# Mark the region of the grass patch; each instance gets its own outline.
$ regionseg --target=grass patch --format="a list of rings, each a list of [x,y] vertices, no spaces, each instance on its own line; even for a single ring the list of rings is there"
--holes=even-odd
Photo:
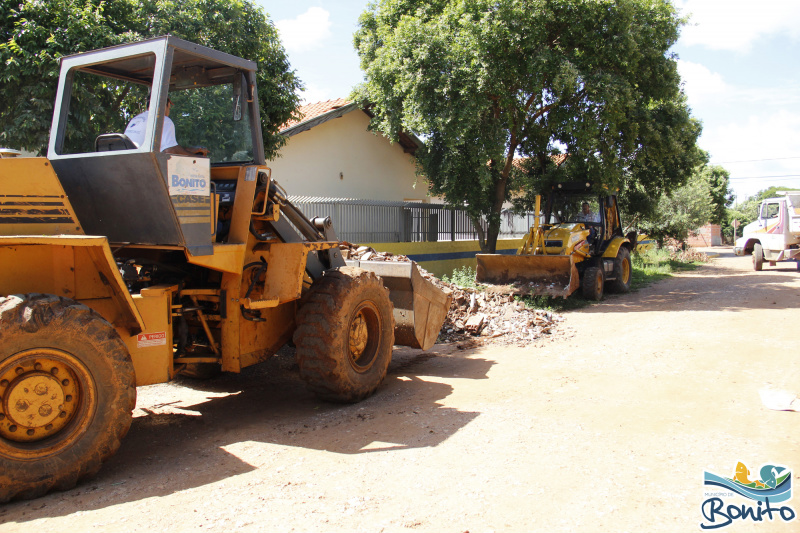
[[[468,266],[465,266],[460,268],[454,269],[451,276],[444,275],[441,279],[446,283],[450,283],[462,288],[480,288],[479,284],[475,281],[476,275],[476,269]]]
[[[668,277],[677,272],[694,270],[709,260],[706,255],[691,250],[675,252],[667,249],[653,249],[640,253],[632,254],[632,269],[631,290],[637,290]],[[515,300],[524,303],[527,307],[555,312],[569,311],[586,307],[594,302],[583,299],[579,289],[566,299],[560,297],[542,296],[515,296]],[[443,281],[454,284],[459,287],[481,289],[481,285],[475,282],[476,272],[474,268],[466,266],[454,270],[451,276],[443,276]]]
[[[704,262],[708,260],[705,256],[699,256],[695,254],[682,252],[672,252],[667,249],[652,249],[641,253],[637,253],[632,256],[632,272],[631,289],[636,290],[671,276],[675,272],[694,270]]]

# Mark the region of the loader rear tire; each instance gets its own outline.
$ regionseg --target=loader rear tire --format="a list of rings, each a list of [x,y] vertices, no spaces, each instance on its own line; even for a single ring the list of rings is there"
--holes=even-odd
[[[582,294],[585,299],[599,301],[603,299],[604,285],[604,275],[602,269],[598,267],[590,267],[585,270],[581,283]]]
[[[116,452],[129,428],[136,399],[135,376],[128,350],[114,328],[95,311],[73,300],[45,294],[0,296],[0,503],[16,498],[24,499],[37,497],[51,490],[66,490],[96,473],[104,461]]]
[[[351,403],[359,401],[374,393],[385,377],[391,359],[394,340],[393,308],[386,288],[376,274],[354,267],[341,267],[326,272],[322,278],[315,282],[297,316],[297,328],[293,337],[301,376],[307,383],[310,390],[323,400],[341,403]]]
[[[762,271],[763,267],[764,257],[762,245],[759,243],[755,243],[752,254],[753,262],[753,266],[755,271]]]
[[[614,261],[613,274],[615,278],[610,284],[610,288],[612,292],[621,293],[628,293],[630,289],[632,269],[630,253],[626,247],[621,247],[618,252],[617,256]]]

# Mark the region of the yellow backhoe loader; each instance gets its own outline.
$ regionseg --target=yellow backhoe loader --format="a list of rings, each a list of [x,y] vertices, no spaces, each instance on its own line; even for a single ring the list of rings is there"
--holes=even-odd
[[[47,158],[0,158],[0,501],[38,496],[52,489],[66,489],[97,472],[103,462],[115,452],[130,426],[137,386],[168,381],[180,373],[208,377],[220,371],[236,372],[271,357],[285,342],[294,341],[301,376],[321,399],[354,403],[375,392],[385,377],[395,342],[427,350],[434,343],[449,307],[449,296],[421,277],[414,263],[369,263],[346,265],[330,219],[310,219],[293,206],[265,163],[254,62],[171,37],[163,37],[62,58]],[[172,104],[180,143],[205,148],[184,150],[202,155],[179,155],[162,150],[162,131],[173,124],[164,118]],[[131,118],[149,108],[138,143],[124,133]]]
[[[636,240],[623,236],[616,194],[593,194],[590,183],[572,182],[555,185],[547,197],[543,212],[541,208],[541,197],[536,196],[536,219],[515,255],[491,254],[477,254],[476,282],[493,285],[493,291],[521,294],[559,296],[566,298],[579,288],[586,299],[601,300],[606,287],[613,292],[629,292],[631,277],[631,256]]]

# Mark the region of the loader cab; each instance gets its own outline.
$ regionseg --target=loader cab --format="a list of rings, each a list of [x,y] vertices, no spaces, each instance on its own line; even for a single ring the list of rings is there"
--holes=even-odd
[[[591,243],[595,253],[602,253],[614,237],[622,237],[622,230],[616,194],[597,194],[590,182],[567,182],[554,185],[547,199],[543,213],[545,226],[565,225],[572,226],[581,224],[586,228],[591,230]],[[588,204],[590,212],[594,215],[594,219],[588,220],[583,210],[583,204]]]
[[[233,196],[238,169],[265,164],[256,88],[256,63],[169,36],[62,58],[48,156],[87,234],[106,235],[110,242],[184,247],[193,255],[210,255],[214,238],[216,207],[211,204],[217,177]],[[206,148],[208,157],[170,154],[162,150],[162,133],[173,124],[179,146]],[[125,135],[128,124],[136,117],[144,118],[142,135],[137,142]],[[168,102],[172,103],[172,111],[166,120]]]

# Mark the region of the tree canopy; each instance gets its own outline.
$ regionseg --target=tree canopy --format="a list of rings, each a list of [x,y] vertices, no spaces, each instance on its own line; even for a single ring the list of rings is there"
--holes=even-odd
[[[354,40],[367,79],[354,93],[362,102],[372,104],[373,127],[393,139],[401,128],[426,139],[425,147],[417,152],[418,172],[429,179],[432,193],[444,196],[451,205],[468,208],[484,251],[495,251],[503,203],[513,198],[523,203],[549,181],[579,178],[610,188],[628,188],[642,191],[643,200],[683,184],[699,160],[695,143],[701,127],[691,117],[680,87],[675,58],[669,53],[682,23],[669,0],[386,0],[372,5],[362,14]],[[554,154],[570,154],[565,165],[553,165]],[[485,235],[481,220],[487,220]]]
[[[0,145],[43,153],[46,149],[57,86],[59,57],[156,36],[168,34],[258,62],[258,94],[266,156],[272,158],[285,140],[278,132],[279,126],[291,118],[298,104],[297,90],[301,85],[290,65],[275,28],[264,11],[248,0],[21,0],[0,3],[0,82],[4,86],[0,96]]]

